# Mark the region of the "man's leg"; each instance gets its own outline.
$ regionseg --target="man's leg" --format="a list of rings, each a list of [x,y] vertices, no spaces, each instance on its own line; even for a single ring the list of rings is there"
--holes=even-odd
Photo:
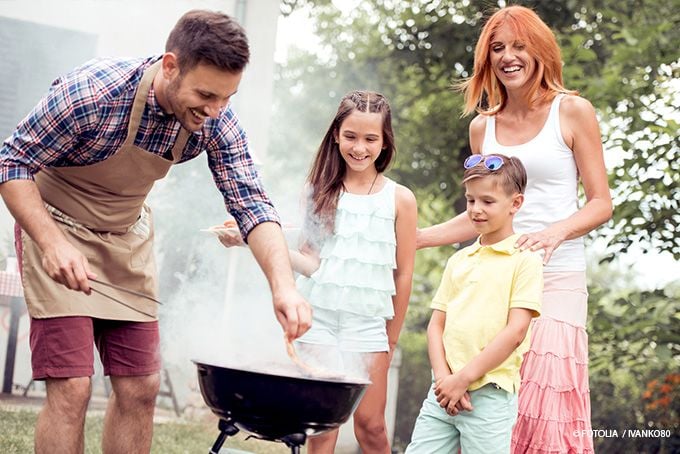
[[[153,418],[156,398],[160,387],[160,374],[156,373],[152,375],[131,377],[111,377],[112,392],[108,402],[104,423],[102,446],[104,454],[132,453],[150,453],[153,429]]]
[[[47,395],[45,403],[37,419],[35,430],[35,452],[39,454],[48,453],[63,453],[67,454],[84,452],[84,427],[85,415],[91,392],[91,376],[93,372],[93,344],[92,321],[87,317],[61,317],[44,319],[31,319],[30,334],[31,360],[34,380],[45,380]]]
[[[150,452],[153,428],[153,417],[156,398],[160,388],[160,362],[158,322],[147,323],[103,320],[97,320],[95,324],[95,337],[105,374],[111,377],[112,391],[110,395],[104,420],[102,446],[104,454],[125,454],[142,453],[146,454]]]
[[[85,416],[91,391],[90,377],[79,377],[77,378],[53,379],[46,379],[47,399],[38,416],[35,431],[35,454],[84,453],[84,428]]]

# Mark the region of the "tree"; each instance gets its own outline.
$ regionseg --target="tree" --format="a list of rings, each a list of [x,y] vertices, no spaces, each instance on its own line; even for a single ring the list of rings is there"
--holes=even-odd
[[[502,2],[474,2],[438,0],[404,1],[379,0],[358,2],[344,14],[328,0],[284,0],[283,9],[286,14],[300,7],[311,7],[311,17],[323,47],[319,55],[299,53],[282,66],[276,89],[276,118],[270,157],[302,174],[336,110],[340,96],[349,89],[366,88],[382,91],[392,103],[398,155],[389,175],[416,192],[421,227],[440,222],[461,211],[462,158],[469,153],[467,134],[468,118],[460,119],[462,96],[451,89],[452,82],[470,75],[474,46],[486,13]],[[680,0],[562,0],[552,2],[530,1],[511,2],[533,7],[555,32],[563,53],[565,86],[579,91],[594,104],[602,121],[604,146],[617,159],[609,175],[616,204],[614,216],[607,229],[599,229],[610,241],[609,255],[602,260],[610,260],[637,242],[649,250],[667,251],[680,259],[679,210],[678,117],[680,95],[677,80],[680,70],[680,35],[675,31],[680,20]],[[604,337],[591,336],[591,347],[596,356],[592,384],[605,391],[607,378],[628,383],[615,389],[639,397],[639,381],[623,368],[615,372],[596,368],[600,357],[613,361],[635,358],[635,351],[622,342],[609,349],[607,335],[622,335],[617,323],[651,323],[647,312],[659,310],[667,295],[632,290],[611,304],[617,307],[635,303],[640,310],[612,320],[599,301],[607,287],[606,281],[595,284],[591,327]],[[413,383],[427,380],[428,370],[422,370],[423,334],[429,315],[428,303],[451,247],[419,252],[412,296],[404,337],[404,373]],[[407,443],[418,406],[411,400],[422,393],[421,389],[410,389],[400,394],[398,439]],[[670,349],[671,362],[657,362],[658,368],[643,370],[649,379],[677,363],[677,350]],[[305,163],[300,165],[291,158],[290,150],[304,149]],[[620,401],[610,402],[596,401],[598,408],[611,404],[610,416],[621,410]],[[677,306],[671,306],[673,317],[677,321]],[[650,400],[660,390],[651,389]]]

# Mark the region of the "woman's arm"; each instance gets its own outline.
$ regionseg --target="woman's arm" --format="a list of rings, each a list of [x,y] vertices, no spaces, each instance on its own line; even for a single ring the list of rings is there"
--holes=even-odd
[[[445,222],[432,226],[426,228],[418,229],[417,234],[417,249],[447,245],[464,242],[474,238],[479,234],[474,229],[466,213],[464,212]]]
[[[587,201],[582,208],[567,218],[557,222],[542,231],[523,235],[518,239],[518,246],[523,250],[529,248],[533,250],[545,249],[544,263],[547,263],[554,250],[564,241],[582,236],[609,220],[612,215],[612,203],[604,160],[600,131],[594,108],[586,99],[576,96],[566,96],[562,101],[560,107],[560,123],[565,143],[572,149]]]
[[[446,222],[422,229],[418,229],[417,236],[417,249],[461,243],[475,238],[478,234],[474,229],[466,213],[462,212]],[[481,153],[481,148],[486,120],[486,117],[479,115],[472,120],[469,127],[470,143],[471,149],[473,154]],[[463,163],[460,163],[461,169]]]
[[[414,194],[406,187],[397,184],[395,197],[396,209],[395,225],[396,239],[396,263],[397,267],[394,274],[396,293],[393,297],[394,317],[387,321],[387,332],[391,353],[396,346],[406,314],[411,292],[416,246],[417,206]]]

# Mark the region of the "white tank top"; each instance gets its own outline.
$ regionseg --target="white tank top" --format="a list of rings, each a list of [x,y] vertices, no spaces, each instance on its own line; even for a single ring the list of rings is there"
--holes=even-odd
[[[548,117],[541,131],[532,140],[520,145],[506,146],[498,144],[496,137],[494,116],[487,116],[485,134],[482,146],[482,154],[498,153],[518,157],[526,168],[528,180],[524,204],[515,216],[513,226],[517,234],[541,230],[554,223],[570,216],[578,210],[578,172],[572,151],[564,142],[560,126],[559,107],[563,94],[559,94],[553,100]],[[549,263],[544,267],[545,272],[585,271],[585,255],[583,238],[579,237],[562,243],[553,253]]]

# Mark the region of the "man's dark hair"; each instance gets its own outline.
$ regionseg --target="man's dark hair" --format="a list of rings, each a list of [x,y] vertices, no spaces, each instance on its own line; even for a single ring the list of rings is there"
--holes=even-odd
[[[173,52],[177,57],[180,73],[186,73],[199,64],[207,64],[232,73],[239,73],[244,69],[249,60],[250,53],[248,41],[244,29],[231,17],[223,13],[204,10],[193,10],[184,14],[179,20],[171,32],[166,43],[166,52]]]

